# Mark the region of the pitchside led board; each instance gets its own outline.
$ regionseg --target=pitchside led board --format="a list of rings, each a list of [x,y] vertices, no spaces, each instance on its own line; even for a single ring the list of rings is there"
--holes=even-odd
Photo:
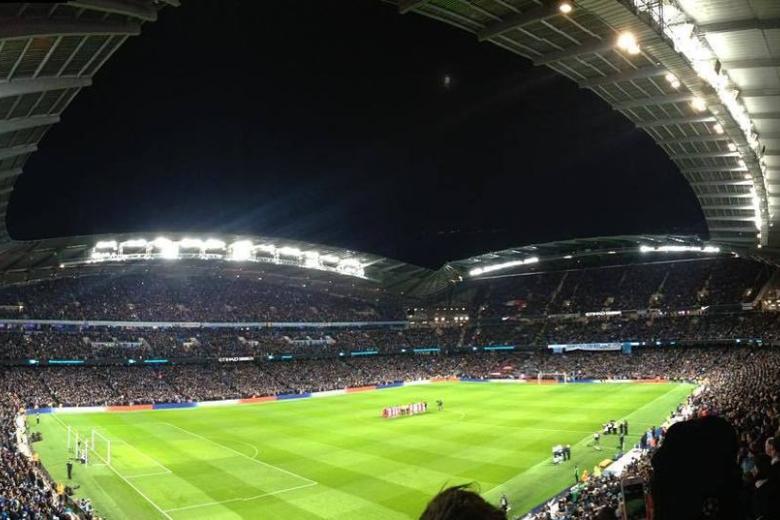
[[[614,342],[612,343],[592,343],[570,344],[552,344],[547,346],[556,354],[562,354],[566,352],[579,351],[591,351],[595,352],[606,351],[620,351],[626,354],[631,354],[633,346],[639,345],[639,342]]]

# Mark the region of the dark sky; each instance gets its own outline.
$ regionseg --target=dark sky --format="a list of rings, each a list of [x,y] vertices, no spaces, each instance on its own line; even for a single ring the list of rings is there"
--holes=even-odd
[[[413,14],[399,15],[393,6],[374,0],[305,0],[263,1],[185,0],[181,8],[166,8],[156,23],[146,25],[142,36],[129,40],[96,76],[93,87],[83,90],[41,144],[16,185],[9,211],[9,228],[14,239],[108,232],[169,230],[265,234],[350,247],[432,267],[489,250],[549,240],[627,233],[704,233],[705,226],[692,191],[659,147],[600,99],[546,68],[534,68],[524,59],[442,23]]]

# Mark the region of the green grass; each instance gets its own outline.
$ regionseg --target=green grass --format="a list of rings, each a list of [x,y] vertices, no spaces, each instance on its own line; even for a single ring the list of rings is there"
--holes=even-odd
[[[586,446],[592,434],[606,420],[626,417],[630,422],[632,444],[642,428],[661,422],[690,391],[691,385],[671,384],[516,385],[450,383],[407,387],[319,399],[166,411],[42,416],[40,427],[45,439],[34,446],[54,479],[65,481],[66,440],[65,424],[85,434],[95,428],[112,440],[112,465],[75,465],[73,484],[81,485],[77,495],[91,497],[98,512],[111,519],[192,518],[276,518],[402,519],[418,517],[427,501],[444,486],[475,482],[491,502],[506,492],[516,512],[528,510],[572,483],[575,462],[588,469],[616,451],[617,437],[603,437],[601,453]],[[422,400],[432,401],[443,398],[445,411],[387,421],[379,417],[382,407]],[[565,443],[573,445],[573,461],[557,466],[550,462],[551,445]]]

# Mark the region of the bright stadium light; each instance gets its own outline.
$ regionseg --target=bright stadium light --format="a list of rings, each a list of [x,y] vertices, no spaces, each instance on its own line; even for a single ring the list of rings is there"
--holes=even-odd
[[[564,1],[559,4],[559,11],[563,14],[568,14],[572,12],[573,8],[572,4],[568,1]]]
[[[702,246],[670,245],[653,246],[641,245],[639,249],[641,253],[656,252],[692,252],[715,253],[720,253],[720,248],[716,246]]]
[[[335,264],[339,263],[341,259],[337,256],[332,254],[325,254],[327,255],[322,255],[320,258],[324,263]]]
[[[251,259],[253,250],[253,245],[251,241],[247,240],[242,240],[231,243],[229,247],[229,252],[228,259],[235,261],[246,261]]]
[[[304,254],[301,250],[293,247],[285,246],[278,250],[280,255],[294,257],[299,258]]]
[[[631,32],[625,31],[620,33],[617,40],[617,47],[622,50],[629,54],[634,55],[639,54],[640,48],[635,36]]]
[[[515,260],[473,269],[469,271],[469,276],[477,276],[488,273],[513,267],[538,263],[540,258],[536,257],[530,257],[522,260]]]
[[[715,123],[712,127],[712,128],[715,133],[720,135],[724,133],[724,129],[722,125],[719,123]]]
[[[163,237],[158,237],[152,242],[153,246],[159,249],[159,256],[164,259],[175,259],[179,258],[179,244],[167,238]]]
[[[129,239],[131,240],[124,241],[119,244],[120,248],[146,248],[148,244],[147,240],[143,239]]]
[[[728,147],[729,151],[734,152],[738,151],[737,150],[737,145],[734,143],[728,143]]]
[[[98,241],[95,246],[94,248],[97,249],[107,249],[116,250],[118,246],[117,242],[114,240],[109,240],[105,241]]]
[[[690,104],[693,110],[697,112],[704,112],[707,108],[705,100],[699,97],[696,97],[691,100]]]

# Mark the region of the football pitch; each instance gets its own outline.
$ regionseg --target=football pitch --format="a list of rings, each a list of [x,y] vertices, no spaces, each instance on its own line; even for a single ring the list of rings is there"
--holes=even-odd
[[[692,391],[691,384],[553,384],[437,383],[315,399],[276,401],[262,404],[120,413],[55,414],[42,416],[39,427],[31,417],[30,429],[42,431],[44,440],[33,446],[56,481],[66,483],[67,426],[86,437],[94,429],[111,441],[110,464],[104,464],[92,453],[89,466],[74,464],[72,486],[79,486],[76,495],[90,497],[98,513],[110,519],[258,518],[271,519],[417,519],[429,499],[445,486],[474,482],[485,497],[495,503],[502,492],[509,497],[514,515],[531,509],[574,482],[574,463],[587,470],[617,452],[617,436],[602,436],[602,452],[588,446],[594,433],[606,420],[626,418],[631,426],[627,446],[636,442],[643,429],[659,423]],[[430,404],[428,414],[386,420],[380,417],[381,408],[425,400]],[[551,463],[551,447],[556,444],[572,444],[572,461],[557,465]],[[437,411],[433,404],[438,399],[444,401],[444,411]]]

